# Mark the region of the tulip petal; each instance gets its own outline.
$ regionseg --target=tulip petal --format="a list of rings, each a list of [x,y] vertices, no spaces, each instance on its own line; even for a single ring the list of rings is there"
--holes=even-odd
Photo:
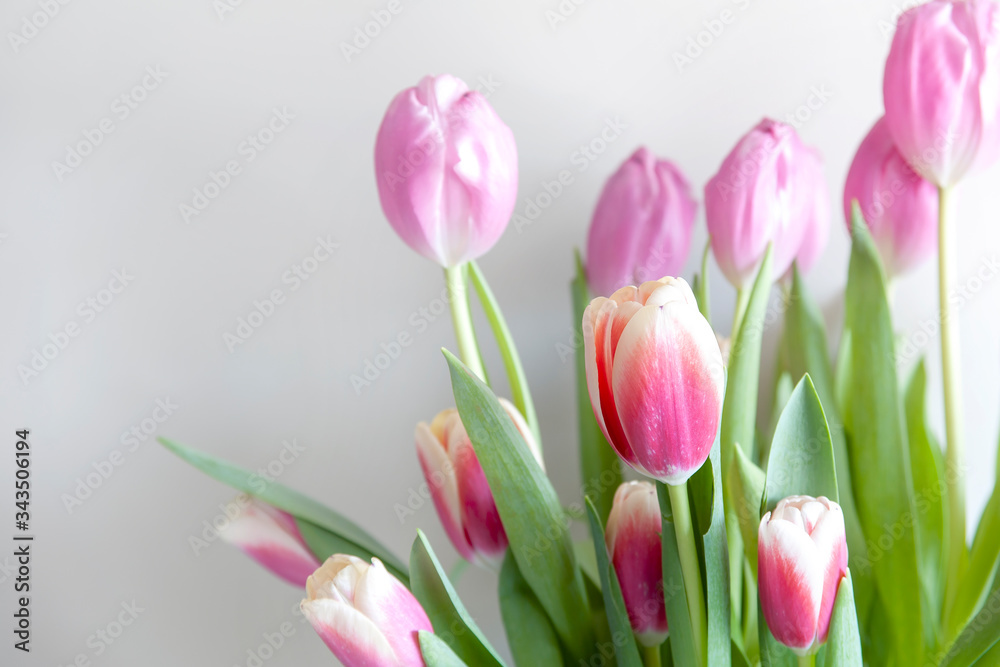
[[[423,630],[433,632],[433,628],[424,610],[412,594],[394,577],[389,573],[378,559],[373,559],[372,565],[359,582],[355,597],[355,608],[373,622],[393,649],[401,665],[423,665],[416,631]]]
[[[429,426],[422,422],[417,425],[415,434],[418,458],[434,504],[442,524],[454,547],[465,559],[470,560],[474,557],[473,548],[462,524],[462,513],[455,468],[444,446]],[[445,433],[450,433],[450,429],[446,429]],[[434,426],[439,426],[436,419]],[[457,420],[457,411],[454,416]]]
[[[493,563],[497,562],[506,550],[508,542],[495,502],[484,472],[470,442],[467,438],[451,452],[458,482],[462,521],[474,553]]]
[[[806,651],[815,644],[817,623],[820,614],[823,592],[822,585],[824,565],[813,541],[799,526],[782,519],[772,519],[769,512],[762,521],[758,546],[758,585],[762,609],[770,631],[778,641],[798,651]]]
[[[303,587],[309,577],[321,564],[307,547],[292,516],[253,498],[241,510],[239,515],[220,533],[220,537],[239,548],[251,558],[276,575],[294,586]]]
[[[302,611],[326,645],[346,667],[387,667],[405,664],[423,664],[400,662],[386,638],[372,621],[348,604],[329,599],[304,600],[301,605]]]

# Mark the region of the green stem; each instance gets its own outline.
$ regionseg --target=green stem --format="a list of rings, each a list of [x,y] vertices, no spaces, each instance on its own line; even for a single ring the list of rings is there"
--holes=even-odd
[[[731,343],[735,345],[737,336],[749,304],[751,294],[751,290],[744,288],[739,288],[737,292],[737,297],[731,333]]]
[[[816,663],[816,653],[812,653],[805,656],[798,656],[798,663],[800,667],[815,667]]]
[[[449,300],[459,353],[461,359],[471,371],[481,379],[485,380],[485,371],[474,333],[472,319],[467,296],[467,289],[465,278],[464,264],[445,268],[447,288]]]
[[[661,667],[662,664],[661,659],[661,648],[660,644],[655,646],[651,646],[643,647],[643,660],[645,667]]]
[[[676,486],[667,484],[677,540],[679,556],[686,592],[696,656],[698,665],[704,665],[704,657],[706,650],[706,617],[700,567],[686,482]]]

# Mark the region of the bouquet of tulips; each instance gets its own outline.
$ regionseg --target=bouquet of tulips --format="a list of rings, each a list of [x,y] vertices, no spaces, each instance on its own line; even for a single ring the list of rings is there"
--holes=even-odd
[[[640,147],[609,179],[593,214],[585,265],[579,258],[571,295],[581,342],[575,349],[583,499],[564,507],[546,475],[539,425],[515,342],[476,259],[496,243],[515,210],[518,153],[513,134],[483,97],[452,76],[427,77],[392,100],[376,138],[375,168],[382,208],[395,231],[411,248],[443,267],[457,342],[456,354],[445,351],[456,404],[416,427],[416,454],[444,530],[463,559],[497,572],[499,599],[511,655],[517,665],[721,666],[774,665],[1000,665],[1000,491],[994,492],[969,546],[966,527],[958,324],[949,299],[957,275],[949,195],[957,181],[1000,156],[1000,8],[990,0],[934,0],[901,15],[884,72],[884,114],[861,143],[846,179],[843,201],[851,247],[838,354],[830,359],[826,326],[801,277],[822,251],[829,231],[830,205],[820,156],[784,124],[765,119],[739,140],[703,191],[710,245],[692,282],[674,276],[687,259],[698,204],[678,167]],[[467,611],[424,533],[418,532],[406,563],[345,516],[299,493],[180,444],[162,441],[175,454],[247,495],[222,535],[274,573],[306,591],[300,608],[331,651],[347,666],[504,666],[504,660]],[[946,431],[941,446],[926,424],[924,363],[898,351],[887,288],[891,280],[935,253],[939,259],[940,325]],[[500,349],[511,400],[491,389],[469,307],[474,292]],[[710,320],[707,264],[710,253],[737,293],[730,338],[720,336]],[[782,317],[772,419],[757,419],[763,333]],[[568,527],[574,519],[589,525],[590,539],[575,542]]]

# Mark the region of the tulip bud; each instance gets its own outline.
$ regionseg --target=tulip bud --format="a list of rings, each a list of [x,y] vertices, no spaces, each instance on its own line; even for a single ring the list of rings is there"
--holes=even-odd
[[[651,483],[631,481],[621,484],[615,494],[606,529],[606,544],[610,560],[616,572],[631,625],[639,641],[645,646],[657,646],[665,640],[668,630],[662,576],[662,520],[655,487]]]
[[[1000,153],[1000,8],[991,0],[934,0],[911,9],[900,16],[886,63],[883,87],[886,123],[899,151],[912,167],[925,178],[939,186],[948,187],[960,180],[969,170],[991,164]]]
[[[773,511],[764,515],[759,528],[758,557],[758,585],[761,607],[770,631],[778,641],[802,655],[813,653],[826,641],[833,609],[840,583],[847,571],[848,556],[844,519],[840,505],[823,497],[793,496],[781,500]]]
[[[495,567],[502,561],[508,542],[493,496],[470,439],[456,409],[452,408],[440,412],[429,425],[423,422],[417,425],[415,434],[418,457],[435,507],[446,532],[459,554],[468,561]],[[540,466],[544,467],[540,451],[528,425],[515,407],[503,398],[499,401],[510,416]]]
[[[825,180],[822,159],[817,150],[807,149],[803,156],[803,168],[807,176],[804,180],[813,186],[800,188],[796,193],[798,200],[797,210],[800,222],[804,227],[802,241],[794,259],[800,271],[805,272],[809,270],[824,250],[829,237],[831,210],[831,202]]]
[[[753,280],[769,244],[773,244],[772,258],[773,276],[779,277],[785,274],[802,249],[811,224],[820,224],[809,240],[804,263],[812,261],[825,240],[822,215],[817,219],[826,190],[817,154],[802,143],[792,127],[766,118],[743,137],[725,159],[719,171],[705,186],[706,220],[716,261],[729,281],[740,290]]]
[[[625,462],[641,473],[672,485],[682,484],[706,461],[718,431],[724,394],[724,370],[719,344],[709,322],[700,313],[690,286],[681,278],[667,278],[619,289],[608,298],[600,297],[593,300],[584,313],[583,322],[587,383],[595,416],[608,440]]]
[[[689,252],[692,232],[697,205],[691,194],[689,183],[679,169],[669,161],[659,159],[642,146],[611,176],[605,185],[594,213],[589,232],[587,250],[587,277],[593,292],[607,296],[620,287],[681,272]]]
[[[852,204],[856,199],[872,236],[880,252],[887,274],[898,275],[919,264],[935,252],[937,245],[938,192],[935,186],[918,175],[906,162],[896,148],[884,117],[874,125],[859,147],[848,173],[843,198],[844,213],[849,233],[852,222]]]
[[[415,251],[446,268],[478,257],[488,251],[501,236],[514,209],[517,189],[517,151],[513,134],[480,93],[470,90],[464,82],[448,74],[436,77],[426,77],[415,87],[402,91],[392,100],[380,127],[375,146],[375,163],[378,191],[384,213],[399,236]]]
[[[332,652],[347,667],[391,666],[396,667],[425,667],[418,641],[418,631],[433,631],[430,621],[418,601],[403,584],[387,571],[383,564],[375,557],[371,564],[351,555],[335,554],[309,577],[306,586],[307,598],[300,603],[303,613]]]
[[[247,502],[242,495],[234,504],[239,508],[238,513],[220,533],[221,538],[239,548],[247,555],[274,574],[297,587],[304,586],[309,575],[319,566],[319,562],[309,549],[291,515],[255,498],[251,498]]]

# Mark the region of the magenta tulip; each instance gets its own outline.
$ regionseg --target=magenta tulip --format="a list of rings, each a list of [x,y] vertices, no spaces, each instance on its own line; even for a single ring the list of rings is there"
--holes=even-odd
[[[370,564],[354,556],[338,554],[331,557],[309,577],[306,585],[307,597],[301,604],[302,611],[324,642],[345,667],[425,667],[418,641],[418,631],[433,631],[430,621],[418,601],[403,584],[387,571],[383,564],[375,557]]]
[[[1000,153],[1000,9],[992,0],[934,0],[914,7],[901,15],[886,64],[883,88],[887,126],[901,154],[918,173],[938,186],[947,187],[957,182],[969,171],[992,163]]]
[[[633,481],[622,484],[616,492],[607,525],[606,542],[608,553],[618,579],[631,625],[639,641],[645,646],[657,646],[665,640],[668,631],[662,577],[662,520],[655,487],[651,483]]]
[[[935,253],[937,246],[938,194],[935,186],[917,174],[906,162],[896,148],[884,117],[874,125],[859,147],[848,173],[843,198],[844,215],[850,232],[852,213],[852,202],[857,201],[874,240],[880,252],[886,271],[890,276],[900,274],[916,266]]]
[[[426,77],[416,86],[400,92],[390,104],[378,132],[375,150],[375,163],[378,191],[384,213],[397,233],[413,250],[445,267],[451,267],[481,256],[495,244],[505,229],[515,205],[518,178],[517,151],[513,135],[483,96],[455,77],[443,75],[436,77]]]
[[[815,652],[826,640],[839,586],[847,571],[848,556],[844,519],[840,506],[824,497],[792,496],[781,500],[773,511],[764,515],[759,528],[758,557],[758,587],[761,607],[770,631],[778,641],[802,655]]]
[[[491,491],[470,439],[456,409],[452,408],[440,412],[429,425],[423,422],[417,425],[415,434],[418,457],[435,507],[445,530],[456,549],[464,559],[496,569],[501,562],[508,544],[507,538]],[[529,427],[516,408],[503,398],[499,400],[515,424],[540,466],[544,468],[540,451]]]
[[[306,544],[293,517],[289,514],[255,498],[240,495],[232,504],[239,508],[237,516],[219,533],[221,538],[238,547],[247,555],[277,576],[298,587],[304,586],[308,577],[320,564]]]
[[[724,368],[719,344],[712,328],[700,312],[691,289],[682,278],[667,278],[617,290],[610,298],[600,297],[593,300],[584,313],[583,322],[587,383],[597,422],[621,458],[639,472],[672,485],[682,484],[704,463],[711,449],[719,426],[724,392]]]
[[[607,295],[624,286],[681,273],[689,252],[697,205],[691,194],[689,183],[679,169],[669,161],[657,158],[642,146],[610,177],[603,189],[592,219],[587,243],[587,275],[591,290],[600,295]]]

